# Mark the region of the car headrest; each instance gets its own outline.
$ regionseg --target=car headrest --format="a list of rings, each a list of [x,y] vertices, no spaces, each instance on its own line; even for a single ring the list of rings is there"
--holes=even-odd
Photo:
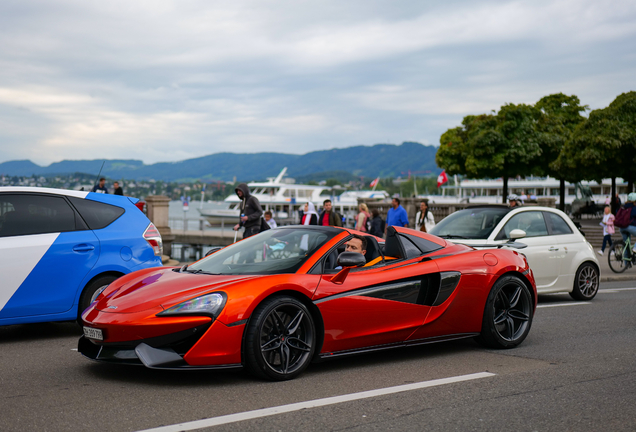
[[[364,236],[367,242],[366,252],[365,257],[367,263],[377,258],[381,255],[378,243],[374,237],[370,236]]]
[[[402,246],[398,237],[397,233],[393,227],[389,226],[387,229],[387,237],[385,241],[384,255],[389,257],[400,258],[404,258],[405,256]]]

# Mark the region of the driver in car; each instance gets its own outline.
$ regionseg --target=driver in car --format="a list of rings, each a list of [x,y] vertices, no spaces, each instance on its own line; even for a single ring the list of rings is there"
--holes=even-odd
[[[345,252],[352,252],[359,253],[366,256],[367,241],[365,237],[355,234],[354,234],[352,239],[349,240],[345,245]],[[372,266],[376,264],[382,260],[382,256],[380,256],[363,265],[363,267],[367,267]]]

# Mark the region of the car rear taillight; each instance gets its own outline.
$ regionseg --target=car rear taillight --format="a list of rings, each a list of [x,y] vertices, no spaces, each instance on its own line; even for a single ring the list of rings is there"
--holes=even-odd
[[[144,232],[143,237],[152,247],[156,256],[161,256],[163,253],[163,247],[161,235],[153,223],[150,223]]]

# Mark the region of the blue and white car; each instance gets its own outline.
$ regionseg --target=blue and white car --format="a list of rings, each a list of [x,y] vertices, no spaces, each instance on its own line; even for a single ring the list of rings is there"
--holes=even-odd
[[[75,320],[100,292],[118,277],[140,269],[161,266],[162,240],[158,230],[135,205],[138,200],[134,198],[95,193],[45,188],[19,187],[0,187],[0,296],[0,325],[71,320]]]

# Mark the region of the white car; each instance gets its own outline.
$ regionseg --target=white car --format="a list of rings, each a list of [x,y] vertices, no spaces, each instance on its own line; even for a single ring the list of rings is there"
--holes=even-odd
[[[495,247],[506,243],[511,240],[526,244],[526,248],[516,250],[526,256],[535,278],[538,293],[567,292],[576,300],[591,300],[597,294],[600,280],[600,267],[592,247],[566,214],[554,208],[532,206],[511,208],[503,205],[484,205],[471,207],[456,212],[443,219],[429,233],[454,242],[474,246]]]

